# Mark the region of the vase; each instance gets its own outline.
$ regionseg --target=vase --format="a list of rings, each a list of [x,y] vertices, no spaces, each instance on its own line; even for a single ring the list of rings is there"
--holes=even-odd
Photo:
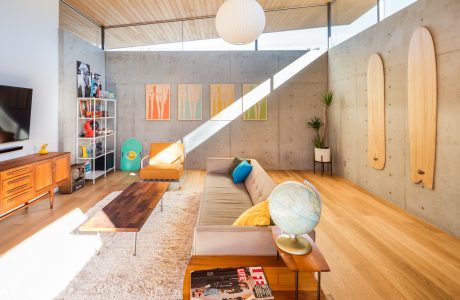
[[[315,161],[320,162],[329,162],[331,161],[330,148],[315,148],[314,157],[315,155]]]

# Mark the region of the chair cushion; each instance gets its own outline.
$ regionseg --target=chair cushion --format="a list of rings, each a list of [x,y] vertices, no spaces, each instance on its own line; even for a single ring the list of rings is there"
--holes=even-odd
[[[180,159],[180,162],[183,162],[184,158],[184,144],[178,143],[153,143],[150,147],[150,164],[161,163],[167,163],[171,164]]]
[[[244,182],[245,180],[252,170],[252,166],[246,161],[243,161],[236,167],[232,174],[233,182],[236,184]]]
[[[154,163],[145,167],[140,170],[140,178],[144,180],[179,180],[183,173],[183,168],[182,164],[178,163],[173,164],[161,163]]]
[[[198,225],[232,225],[233,223],[241,214],[252,206],[252,202],[246,189],[244,184],[234,184],[231,178],[225,175],[227,174],[208,173],[206,177],[206,182],[204,194],[201,205]]]
[[[235,226],[270,226],[270,214],[268,205],[268,201],[263,201],[258,204],[250,208],[244,212],[238,218],[233,224]]]

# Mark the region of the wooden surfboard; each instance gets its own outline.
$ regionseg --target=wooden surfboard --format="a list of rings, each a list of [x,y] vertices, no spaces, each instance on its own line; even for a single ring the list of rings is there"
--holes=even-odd
[[[377,54],[373,54],[369,60],[367,74],[368,113],[368,164],[372,167],[380,170],[384,168],[386,156],[385,135],[385,118],[384,79],[384,70],[383,63],[380,56]]]
[[[417,183],[422,182],[425,187],[433,189],[435,165],[436,143],[437,107],[437,79],[435,49],[432,37],[429,31],[423,27],[418,27],[413,34],[410,42],[408,58],[408,117],[410,148],[410,174],[412,182]]]

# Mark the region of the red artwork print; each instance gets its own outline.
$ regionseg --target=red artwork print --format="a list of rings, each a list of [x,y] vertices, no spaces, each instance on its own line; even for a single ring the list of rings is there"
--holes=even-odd
[[[146,84],[146,120],[170,120],[170,85],[166,84]]]

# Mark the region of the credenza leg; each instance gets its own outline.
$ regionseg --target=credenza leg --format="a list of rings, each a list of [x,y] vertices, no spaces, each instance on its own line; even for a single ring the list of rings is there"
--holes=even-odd
[[[54,189],[51,189],[50,192],[50,209],[53,209],[54,203]]]

